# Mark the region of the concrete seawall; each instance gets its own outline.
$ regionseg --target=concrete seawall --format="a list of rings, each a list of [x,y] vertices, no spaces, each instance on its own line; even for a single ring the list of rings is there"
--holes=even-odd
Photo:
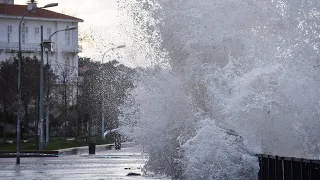
[[[81,147],[76,147],[64,149],[59,149],[59,156],[74,155],[88,154],[89,153],[89,149],[88,146],[85,146]],[[106,144],[102,145],[96,145],[96,152],[110,150],[115,148],[114,144]],[[132,143],[130,142],[126,142],[121,144],[122,147],[128,147],[132,146]]]

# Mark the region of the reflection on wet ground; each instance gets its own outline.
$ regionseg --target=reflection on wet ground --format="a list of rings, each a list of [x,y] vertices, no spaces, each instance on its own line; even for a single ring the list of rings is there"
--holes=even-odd
[[[111,150],[97,153],[96,155],[79,155],[50,158],[22,158],[20,166],[15,165],[15,158],[10,158],[0,159],[0,171],[1,179],[9,180],[14,179],[20,180],[41,179],[55,179],[68,180],[72,179],[83,180],[87,179],[102,180],[116,180],[120,179],[125,180],[134,179],[132,180],[151,179],[163,179],[165,178],[153,177],[150,175],[145,175],[142,168],[146,160],[146,157],[142,155],[142,149],[138,146],[122,148],[121,150]],[[135,176],[133,175],[141,174],[143,176]],[[130,173],[134,176],[126,176]]]

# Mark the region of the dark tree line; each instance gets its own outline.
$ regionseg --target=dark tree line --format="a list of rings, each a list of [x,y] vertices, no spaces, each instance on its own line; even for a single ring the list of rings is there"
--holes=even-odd
[[[105,130],[112,129],[118,127],[118,118],[119,112],[118,108],[123,102],[126,96],[126,91],[133,86],[134,69],[129,68],[114,60],[103,64],[93,61],[88,58],[79,58],[79,69],[75,69],[71,67],[61,66],[58,72],[54,73],[47,64],[44,67],[44,85],[44,101],[45,109],[48,109],[50,122],[50,135],[66,137],[69,136],[92,136],[101,134],[101,124],[102,114],[105,118]],[[24,57],[22,67],[22,87],[23,125],[24,131],[29,137],[37,135],[39,118],[40,61],[35,57]],[[18,62],[18,58],[10,58],[12,59],[0,62],[0,127],[3,127],[1,136],[5,139],[7,133],[6,124],[16,125],[17,104],[18,90],[17,86]]]
[[[34,119],[35,125],[33,126],[37,126],[39,119],[39,114],[38,113],[39,109],[40,69],[40,61],[35,57],[32,58],[28,57],[23,57],[22,63],[21,76],[21,91],[23,122],[24,133],[29,133],[30,127],[30,119]],[[2,135],[5,139],[6,135],[6,124],[15,124],[16,122],[17,107],[18,89],[17,83],[18,79],[18,58],[12,58],[5,61],[0,62],[0,112],[2,116],[0,117],[3,127],[3,133]],[[56,77],[52,71],[50,70],[48,66],[44,66],[44,72],[45,79],[44,84],[55,82],[54,81]],[[33,127],[34,134],[36,134],[37,128]]]

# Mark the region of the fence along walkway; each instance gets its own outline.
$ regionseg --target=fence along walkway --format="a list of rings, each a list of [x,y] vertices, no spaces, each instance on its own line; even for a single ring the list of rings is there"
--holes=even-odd
[[[259,180],[320,180],[320,161],[318,160],[313,160],[303,159],[288,157],[283,157],[267,155],[261,154],[263,155],[259,155],[259,163],[260,167],[259,176]]]

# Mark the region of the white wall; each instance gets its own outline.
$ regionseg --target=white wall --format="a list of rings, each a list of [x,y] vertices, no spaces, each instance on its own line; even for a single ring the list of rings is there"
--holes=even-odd
[[[14,4],[14,0],[0,0],[0,3],[7,4]]]
[[[53,53],[49,53],[49,61],[51,63],[53,70],[57,69],[55,73],[58,73],[58,69],[57,66],[62,66],[68,63],[68,58],[70,62],[70,66],[73,66],[76,70],[78,67],[78,56],[76,52],[71,53],[70,49],[78,49],[78,29],[71,31],[70,32],[70,44],[68,45],[66,41],[66,33],[63,31],[59,32],[52,36],[52,42],[54,42],[55,50]],[[34,44],[34,46],[40,45],[41,30],[40,28],[42,24],[43,28],[43,38],[48,39],[50,34],[47,33],[47,29],[51,27],[51,34],[56,31],[64,29],[68,27],[74,26],[78,26],[78,22],[61,22],[46,20],[38,20],[26,19],[22,21],[28,29],[28,39],[25,45]],[[18,31],[19,19],[0,18],[0,44],[8,44],[7,39],[8,34],[7,29],[8,26],[12,26],[12,38],[11,42],[18,43]],[[1,45],[0,46],[0,61],[2,61],[17,55],[17,53],[7,53],[4,51],[1,52]],[[24,53],[23,56],[32,56],[37,55],[40,59],[40,52],[34,52],[36,53],[28,54]],[[36,27],[39,28],[39,34],[36,35],[35,30]],[[44,55],[45,63],[47,58],[45,53]]]

